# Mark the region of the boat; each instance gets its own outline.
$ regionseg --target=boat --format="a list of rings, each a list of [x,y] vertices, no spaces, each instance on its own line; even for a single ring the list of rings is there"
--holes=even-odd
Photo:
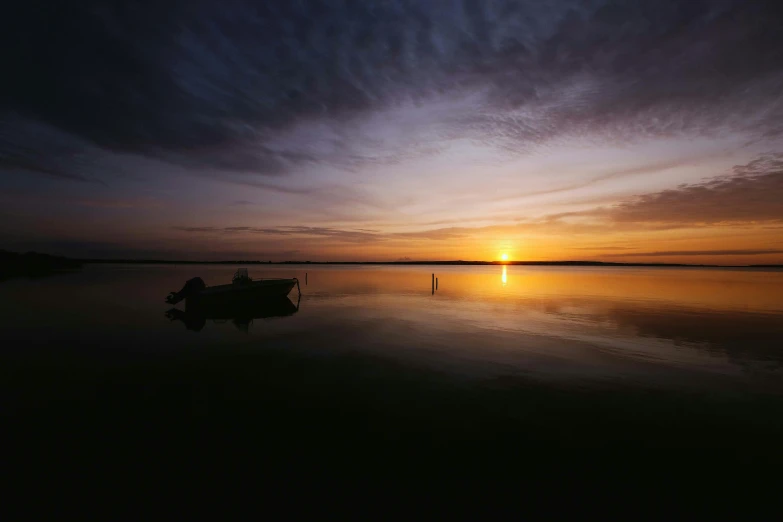
[[[185,299],[187,305],[194,304],[208,304],[214,306],[242,303],[248,303],[263,299],[286,297],[296,285],[301,295],[298,278],[282,278],[253,280],[249,276],[246,268],[240,268],[235,273],[230,284],[211,286],[207,286],[199,276],[188,280],[179,292],[171,292],[166,298],[167,304],[176,304]]]
[[[283,296],[246,302],[241,301],[228,304],[221,304],[211,303],[207,300],[188,300],[184,311],[176,308],[172,308],[164,313],[170,321],[181,321],[188,330],[199,331],[203,329],[208,319],[216,323],[230,322],[234,324],[237,329],[247,332],[250,324],[256,319],[267,319],[291,316],[299,310],[299,301],[295,305],[287,296]]]

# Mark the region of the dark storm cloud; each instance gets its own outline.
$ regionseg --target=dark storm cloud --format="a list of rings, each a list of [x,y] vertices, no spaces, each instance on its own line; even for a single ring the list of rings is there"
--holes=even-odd
[[[272,2],[190,0],[165,2],[20,2],[4,11],[0,37],[4,69],[0,100],[2,134],[13,132],[19,117],[49,125],[82,142],[111,151],[152,156],[183,165],[278,175],[304,164],[328,161],[342,166],[373,161],[392,162],[416,149],[416,140],[393,147],[344,133],[340,125],[388,108],[472,96],[470,105],[441,118],[438,139],[466,137],[517,153],[562,136],[574,135],[623,140],[688,132],[711,132],[724,127],[756,137],[782,135],[783,6],[772,0],[553,1],[549,2],[414,1]],[[3,140],[0,165],[65,177],[80,176],[46,154],[62,159],[57,151],[28,154],[25,144]],[[296,128],[324,121],[327,128],[297,135]],[[420,153],[439,149],[432,143],[421,146]]]
[[[89,146],[72,137],[56,131],[46,126],[38,125],[20,118],[7,117],[6,122],[0,122],[0,169],[6,168],[30,171],[57,179],[94,183],[101,183],[85,151],[89,150]]]

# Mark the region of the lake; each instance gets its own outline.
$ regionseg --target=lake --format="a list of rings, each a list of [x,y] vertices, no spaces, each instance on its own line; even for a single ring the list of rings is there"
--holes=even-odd
[[[144,489],[156,484],[210,483],[217,473],[229,480],[273,481],[279,489],[302,488],[414,493],[420,498],[461,498],[457,491],[504,493],[507,507],[519,497],[519,485],[538,502],[553,495],[552,513],[568,508],[557,501],[566,491],[592,500],[656,497],[656,510],[687,498],[691,505],[717,510],[774,492],[780,480],[763,478],[783,461],[783,271],[768,269],[490,266],[250,265],[251,277],[299,277],[302,297],[294,288],[284,306],[232,311],[217,317],[195,317],[180,303],[173,312],[163,298],[197,275],[209,285],[227,283],[237,267],[225,265],[89,265],[80,271],[36,279],[14,279],[0,282],[1,410],[9,436],[17,437],[26,470],[66,471],[71,482],[125,492],[127,480]],[[432,273],[438,278],[438,290],[432,291]]]

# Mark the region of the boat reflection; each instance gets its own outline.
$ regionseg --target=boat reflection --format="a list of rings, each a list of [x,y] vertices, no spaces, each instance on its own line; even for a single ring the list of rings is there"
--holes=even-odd
[[[277,298],[258,300],[254,302],[238,302],[233,304],[213,305],[205,304],[187,305],[184,311],[176,308],[172,308],[164,313],[171,321],[182,321],[188,330],[199,331],[203,329],[208,319],[216,323],[224,323],[230,321],[240,330],[247,332],[254,319],[260,319],[291,316],[299,310],[299,299],[295,305],[288,297],[282,296]]]

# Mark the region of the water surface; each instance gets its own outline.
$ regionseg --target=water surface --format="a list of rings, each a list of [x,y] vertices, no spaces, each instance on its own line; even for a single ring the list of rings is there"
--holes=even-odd
[[[273,310],[245,316],[209,318],[197,330],[163,315],[171,307],[162,303],[167,291],[179,289],[185,280],[199,274],[208,285],[228,282],[236,266],[93,265],[80,272],[35,280],[16,279],[0,285],[0,322],[5,356],[26,357],[40,350],[66,355],[123,360],[137,353],[152,355],[201,349],[226,350],[288,350],[305,356],[322,357],[350,352],[395,360],[469,378],[524,374],[541,379],[562,380],[634,381],[653,386],[746,386],[780,391],[783,335],[783,272],[766,270],[488,266],[474,267],[282,266],[251,266],[253,277],[300,277],[302,298],[294,288],[290,296],[291,304],[276,317]],[[438,290],[432,293],[431,274],[438,276]]]
[[[124,476],[141,463],[170,480],[191,480],[195,461],[199,466],[227,466],[234,477],[246,466],[292,480],[305,478],[351,487],[386,479],[427,489],[457,478],[508,483],[523,479],[547,491],[560,491],[571,480],[580,490],[616,491],[642,480],[659,487],[699,487],[709,505],[736,497],[764,468],[783,462],[779,447],[783,434],[783,271],[754,269],[525,267],[522,266],[250,266],[251,277],[298,277],[301,282],[301,299],[295,288],[285,305],[229,312],[224,317],[196,317],[182,303],[173,312],[163,298],[191,277],[201,276],[209,285],[228,282],[236,267],[223,265],[87,265],[82,271],[38,279],[14,279],[0,283],[0,357],[2,357],[2,412],[5,423],[31,447],[25,467],[36,461],[44,470],[61,461],[63,469],[80,469],[83,462],[99,463],[104,477]],[[715,495],[722,486],[734,491],[735,497]],[[433,271],[438,279],[438,290],[432,290]]]

